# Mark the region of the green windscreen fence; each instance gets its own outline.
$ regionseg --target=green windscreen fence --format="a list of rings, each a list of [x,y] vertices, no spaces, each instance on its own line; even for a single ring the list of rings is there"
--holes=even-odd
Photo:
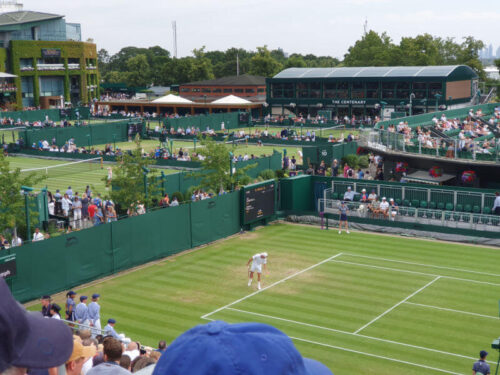
[[[42,241],[32,243],[10,250],[17,255],[17,275],[12,280],[12,288],[15,298],[22,302],[38,298],[44,294],[51,294],[64,291],[86,282],[157,259],[165,257],[193,247],[214,241],[238,233],[240,229],[240,192],[236,191],[207,200],[159,210],[138,216],[63,235]]]
[[[111,122],[110,123],[81,126],[75,126],[63,128],[46,128],[34,130],[25,130],[19,133],[24,140],[25,144],[28,148],[35,142],[46,140],[51,144],[53,139],[59,147],[63,146],[69,139],[73,138],[76,145],[80,147],[116,142],[128,141],[128,129],[131,124],[129,121]]]
[[[32,123],[38,121],[44,122],[46,120],[59,122],[62,119],[75,120],[77,119],[86,120],[90,118],[90,109],[87,107],[76,107],[78,108],[58,109],[35,110],[31,111],[22,111],[0,112],[0,118],[10,118],[16,121],[28,122]]]
[[[227,113],[221,113],[206,115],[202,115],[174,118],[166,118],[166,126],[176,129],[181,128],[185,129],[189,127],[193,127],[198,128],[202,131],[204,131],[208,128],[215,130],[221,130],[221,124],[224,123],[224,129],[233,129],[242,126],[247,126],[249,122],[240,122],[240,112],[229,112]]]
[[[340,162],[340,161],[344,156],[352,154],[356,154],[358,145],[357,146],[357,142],[346,142],[338,144],[327,144],[319,146],[313,146],[303,147],[303,165],[306,166],[310,163],[313,164],[320,164],[321,161],[324,161],[327,166],[330,166],[333,160],[336,159]]]

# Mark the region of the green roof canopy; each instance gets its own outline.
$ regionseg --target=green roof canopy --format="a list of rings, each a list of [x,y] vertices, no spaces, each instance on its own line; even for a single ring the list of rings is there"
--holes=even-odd
[[[289,68],[284,70],[273,77],[276,79],[297,79],[320,78],[324,79],[333,78],[429,78],[469,79],[478,78],[477,74],[469,67],[464,65],[455,65],[453,66],[407,66],[385,67],[343,67],[321,68]]]

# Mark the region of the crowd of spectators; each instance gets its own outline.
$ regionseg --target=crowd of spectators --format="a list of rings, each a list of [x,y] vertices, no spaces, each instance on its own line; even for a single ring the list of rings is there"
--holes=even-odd
[[[404,144],[411,146],[418,145],[424,148],[446,150],[446,157],[454,157],[455,151],[465,151],[489,154],[495,151],[495,143],[494,133],[500,134],[500,106],[494,110],[487,120],[481,109],[476,110],[475,112],[471,109],[466,117],[462,119],[458,118],[448,119],[444,113],[440,116],[433,117],[431,126],[418,126],[412,129],[405,120],[400,122],[396,125],[392,124],[387,126],[386,131],[393,133],[403,134]],[[444,134],[444,137],[439,137],[431,131],[433,129]],[[446,134],[453,131],[454,135],[450,137]],[[476,141],[481,136],[482,140]]]
[[[360,116],[352,115],[351,117],[334,115],[331,120],[324,116],[319,115],[313,116],[309,114],[305,115],[300,113],[296,116],[289,116],[281,115],[275,116],[267,115],[261,119],[255,119],[255,121],[259,123],[263,122],[264,124],[275,125],[291,124],[298,126],[308,124],[317,125],[328,124],[332,124],[357,126],[362,125],[371,126],[380,120],[378,117],[364,116]]]

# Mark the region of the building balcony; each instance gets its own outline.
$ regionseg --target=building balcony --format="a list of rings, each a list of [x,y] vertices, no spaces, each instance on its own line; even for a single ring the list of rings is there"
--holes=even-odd
[[[76,63],[71,63],[73,64],[68,64],[68,70],[79,70],[80,68],[80,64]]]
[[[87,68],[85,69],[90,70],[95,70],[98,68],[95,66],[89,65],[85,67]]]
[[[32,66],[24,66],[19,69],[22,71],[34,71],[34,67]]]
[[[37,69],[40,71],[56,71],[65,70],[65,68],[64,64],[60,63],[61,64],[39,64],[37,65]]]

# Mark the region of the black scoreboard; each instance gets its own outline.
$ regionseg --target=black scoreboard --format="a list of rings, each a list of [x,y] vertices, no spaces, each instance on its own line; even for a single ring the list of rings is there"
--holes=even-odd
[[[242,224],[247,224],[270,217],[275,214],[275,206],[276,184],[274,180],[267,181],[252,185],[245,186],[242,191],[243,208],[242,219]]]

